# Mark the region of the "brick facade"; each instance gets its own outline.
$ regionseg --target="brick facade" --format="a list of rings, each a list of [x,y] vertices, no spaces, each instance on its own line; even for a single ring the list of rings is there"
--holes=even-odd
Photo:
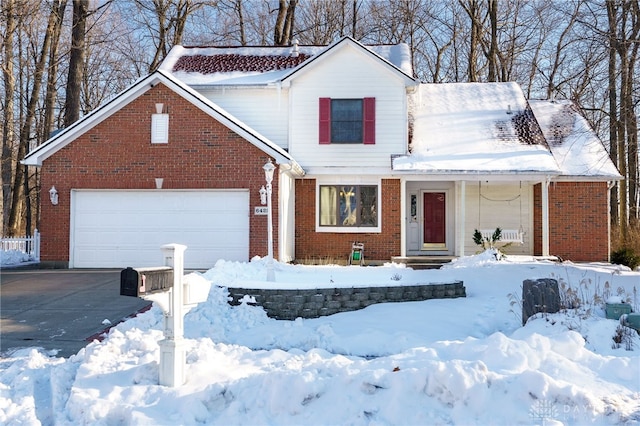
[[[295,243],[296,259],[300,261],[326,259],[338,262],[348,259],[352,243],[356,241],[364,243],[364,255],[366,260],[375,260],[390,261],[392,256],[400,255],[401,231],[400,200],[401,184],[399,179],[381,179],[381,217],[382,233],[319,233],[315,231],[316,195],[316,179],[300,179],[296,181],[295,196],[297,205],[295,219],[296,226],[295,237]]]
[[[156,176],[164,178],[163,189],[250,189],[250,206],[260,205],[259,188],[266,183],[262,167],[268,160],[268,155],[163,85],[157,85],[44,161],[41,170],[41,217],[39,227],[42,235],[41,260],[45,262],[63,262],[69,260],[70,206],[70,190],[75,189],[154,189]],[[251,214],[249,257],[266,255],[267,240],[266,217]],[[151,114],[155,112],[155,103],[163,103],[169,115],[169,144],[151,144]],[[54,185],[59,193],[59,205],[53,206],[49,201],[48,190]],[[278,202],[273,202],[274,235],[278,235]],[[277,200],[278,186],[276,169],[273,185],[273,199]],[[274,242],[274,254],[278,253],[277,238]]]
[[[259,189],[264,183],[263,165],[269,159],[266,154],[165,86],[160,83],[44,161],[41,170],[41,217],[38,227],[42,234],[41,257],[42,262],[69,262],[70,195],[71,189],[155,189],[155,177],[163,177],[163,189],[249,189],[251,206],[260,205]],[[381,233],[316,233],[316,179],[296,179],[295,186],[295,257],[298,261],[327,259],[340,262],[347,259],[354,240],[365,244],[365,259],[387,261],[401,253],[401,181],[397,179],[382,179],[380,209]],[[550,254],[575,261],[607,261],[609,257],[609,214],[607,182],[555,182],[549,187]],[[265,255],[267,244],[266,216],[250,215],[249,257]],[[151,117],[157,103],[163,103],[169,116],[169,144],[151,144]],[[541,219],[541,185],[534,187],[534,255],[542,254]],[[49,201],[48,191],[54,185],[59,193],[59,205],[53,206]],[[274,235],[278,235],[278,203],[274,201]],[[274,178],[274,200],[278,199],[278,181]],[[278,254],[277,237],[274,242],[274,255]]]
[[[550,235],[549,254],[558,256],[564,260],[581,261],[608,261],[610,248],[609,217],[609,202],[607,182],[552,182],[549,187],[549,229]],[[542,255],[542,207],[541,184],[534,186],[534,255]]]

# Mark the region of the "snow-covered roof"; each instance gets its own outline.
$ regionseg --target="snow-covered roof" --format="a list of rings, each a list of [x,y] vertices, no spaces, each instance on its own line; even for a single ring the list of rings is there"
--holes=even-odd
[[[474,173],[478,174],[499,173],[560,174],[560,169],[548,147],[520,87],[515,83],[448,83],[444,84],[422,84],[413,99],[412,112],[413,125],[411,153],[394,159],[393,170],[424,173]]]
[[[537,101],[529,100],[530,105],[543,132],[556,161],[561,169],[563,176],[606,177],[617,179],[621,177],[604,146],[578,108],[573,102],[567,100],[553,101]]]
[[[317,57],[345,41],[359,42],[346,37],[331,45],[327,46],[308,46],[295,44],[287,47],[277,46],[202,47],[174,46],[161,65],[160,70],[173,75],[178,79],[191,86],[202,85],[264,85],[276,83],[312,61]],[[408,45],[402,43],[395,45],[381,45],[363,46],[408,76],[413,75],[410,51]]]
[[[519,85],[515,83],[447,83],[443,84],[422,84],[412,100],[411,112],[413,123],[410,154],[393,158],[393,171],[438,174],[512,174],[545,175],[555,178],[616,179],[620,176],[599,139],[575,106],[571,102],[527,101]]]

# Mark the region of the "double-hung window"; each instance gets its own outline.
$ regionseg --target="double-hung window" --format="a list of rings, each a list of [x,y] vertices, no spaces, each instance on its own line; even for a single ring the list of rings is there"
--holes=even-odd
[[[346,230],[353,228],[378,228],[378,185],[319,185],[319,228],[340,228]]]
[[[319,98],[319,144],[375,144],[375,98],[345,99]]]

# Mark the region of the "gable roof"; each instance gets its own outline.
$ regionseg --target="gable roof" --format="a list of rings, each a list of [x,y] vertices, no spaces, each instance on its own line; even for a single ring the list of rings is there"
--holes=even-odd
[[[308,46],[295,44],[289,47],[273,46],[209,47],[196,47],[174,46],[160,66],[160,70],[172,75],[190,86],[223,85],[239,86],[246,85],[271,85],[288,80],[296,73],[314,63],[319,58],[331,56],[331,52],[348,45],[354,46],[366,54],[376,58],[384,66],[401,76],[409,86],[418,84],[418,80],[413,77],[409,48],[406,44],[365,46],[350,37],[345,37],[329,46]]]
[[[558,175],[561,171],[547,145],[546,141],[520,88],[516,83],[447,83],[443,84],[421,84],[418,93],[413,99],[412,111],[413,128],[410,154],[393,159],[393,170],[397,171],[436,174],[510,174]]]
[[[72,142],[78,137],[115,113],[157,84],[163,84],[187,100],[207,114],[244,138],[270,156],[279,164],[289,164],[296,174],[304,174],[303,170],[288,152],[251,128],[238,119],[191,88],[167,74],[159,70],[139,80],[104,105],[82,118],[69,127],[57,133],[47,141],[33,150],[22,160],[22,164],[40,166],[44,160]]]
[[[320,53],[294,69],[287,74],[282,80],[285,82],[294,78],[296,74],[311,68],[323,58],[329,58],[339,50],[350,46],[366,55],[376,59],[385,67],[395,74],[400,76],[404,81],[406,86],[418,86],[419,80],[413,76],[413,72],[409,47],[403,43],[396,45],[365,46],[354,39],[350,37],[345,37],[328,46]]]

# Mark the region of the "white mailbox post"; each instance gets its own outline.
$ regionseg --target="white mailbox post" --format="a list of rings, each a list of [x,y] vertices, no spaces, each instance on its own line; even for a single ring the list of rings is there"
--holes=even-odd
[[[184,281],[184,253],[187,247],[179,244],[169,244],[161,246],[165,268],[152,268],[133,270],[129,268],[122,271],[121,280],[121,295],[137,296],[150,301],[156,302],[162,308],[164,315],[164,339],[160,341],[159,380],[159,385],[174,387],[185,383],[186,352],[184,338],[184,315],[199,303],[206,301],[209,293],[211,283],[203,279],[188,281]],[[147,283],[146,271],[150,277],[155,273],[159,277],[158,270],[164,271],[171,268],[173,281],[170,287],[164,283],[160,286],[155,283]],[[151,289],[158,289],[154,292],[147,292]]]

